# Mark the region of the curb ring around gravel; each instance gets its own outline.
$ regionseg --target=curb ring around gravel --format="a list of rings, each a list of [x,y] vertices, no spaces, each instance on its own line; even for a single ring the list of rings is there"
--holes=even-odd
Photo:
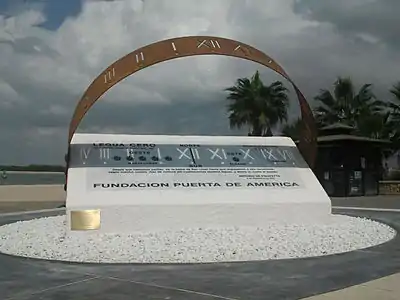
[[[261,259],[243,260],[212,261],[202,262],[178,262],[174,261],[168,262],[109,262],[83,261],[72,261],[61,258],[62,259],[48,259],[41,257],[31,257],[8,253],[0,252],[0,255],[31,261],[39,261],[54,262],[66,264],[77,265],[142,265],[140,266],[149,265],[155,266],[160,265],[195,265],[202,264],[200,265],[214,264],[212,265],[221,264],[231,264],[263,262],[272,260],[274,261],[308,259],[312,258],[319,259],[340,255],[350,254],[357,251],[374,251],[374,249],[378,249],[387,248],[396,243],[396,242],[400,244],[400,226],[397,224],[380,219],[382,218],[363,217],[341,213],[338,213],[334,215],[338,215],[355,218],[361,218],[370,221],[379,223],[388,226],[394,233],[393,237],[386,241],[371,246],[363,247],[348,251],[343,252],[331,253],[324,255],[314,255],[299,257]],[[18,222],[20,221],[18,220],[3,224],[6,225]],[[33,218],[30,220],[36,219],[40,219],[38,218]]]

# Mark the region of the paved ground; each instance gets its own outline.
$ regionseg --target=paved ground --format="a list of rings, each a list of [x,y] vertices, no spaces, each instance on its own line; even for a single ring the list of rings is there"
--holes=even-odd
[[[333,292],[311,297],[302,300],[340,300],[344,299],[353,300],[375,300],[379,299],[386,300],[398,300],[400,297],[400,273],[398,273],[393,275],[385,277],[362,284],[351,287]]]
[[[355,207],[378,208],[389,209],[400,209],[400,196],[370,196],[366,197],[358,197],[336,198],[332,198],[332,206]]]
[[[192,300],[190,299],[260,300],[301,299],[361,284],[400,272],[400,235],[388,243],[371,248],[338,255],[315,258],[237,263],[168,265],[117,265],[73,264],[26,259],[0,255],[0,292],[2,300],[45,300],[52,299],[63,300],[72,299],[87,300],[176,299]],[[400,213],[386,212],[336,210],[336,212],[369,217],[388,223],[400,230]],[[379,286],[374,288],[365,289],[357,294],[342,294],[337,297],[326,295],[313,299],[371,299],[366,297],[373,291],[380,296],[372,299],[392,299],[393,292],[380,290]],[[0,224],[37,217],[33,214],[25,214],[21,216],[10,215],[0,217]],[[386,284],[386,289],[391,289],[394,284]]]
[[[359,207],[372,208],[395,209],[400,209],[400,196],[372,196],[370,197],[360,197],[338,198],[332,198],[332,205],[342,207]],[[23,211],[39,210],[58,207],[66,202],[57,200],[59,201],[0,201],[0,214],[5,213]]]

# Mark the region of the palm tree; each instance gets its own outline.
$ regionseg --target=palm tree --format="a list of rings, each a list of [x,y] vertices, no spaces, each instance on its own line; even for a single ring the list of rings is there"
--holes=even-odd
[[[377,113],[372,113],[366,116],[358,121],[358,126],[359,132],[363,135],[379,139],[386,139],[392,141],[393,150],[395,151],[400,148],[400,82],[393,86],[393,87],[390,91],[393,96],[393,100],[389,101],[382,106],[383,109]]]
[[[399,81],[396,85],[394,85],[390,92],[393,96],[393,100],[389,102],[389,105],[388,105],[391,112],[392,117],[392,121],[396,122],[397,125],[398,123],[400,128],[400,83]]]
[[[291,137],[294,141],[299,140],[302,126],[302,119],[300,118],[298,118],[291,123],[284,124],[286,125],[282,128],[282,135],[284,136]]]
[[[394,85],[392,89],[390,91],[395,97],[399,102],[400,100],[400,80],[398,83]]]
[[[337,123],[341,123],[349,125],[359,129],[359,124],[362,120],[378,113],[382,113],[385,107],[384,103],[376,99],[371,89],[371,84],[364,84],[357,93],[350,78],[345,78],[339,77],[334,84],[333,93],[325,89],[320,91],[319,95],[314,98],[320,105],[316,107],[315,112],[316,120],[320,127]]]
[[[250,79],[246,78],[241,78],[237,80],[235,85],[226,89],[229,93],[227,99],[229,102],[228,107],[230,127],[239,129],[245,126],[249,127],[249,135],[258,136],[272,136],[272,129],[279,123],[287,120],[287,109],[289,104],[288,91],[281,81],[276,81],[268,86],[264,85],[260,78],[258,70]]]
[[[378,139],[383,139],[390,140],[393,135],[393,124],[391,120],[391,114],[388,110],[387,112],[374,114],[370,114],[358,121],[358,132],[363,136],[367,136],[371,138]]]
[[[395,148],[398,150],[400,147],[400,80],[398,83],[394,85],[390,92],[393,96],[393,100],[389,101],[388,105],[389,111],[391,115],[390,120],[390,127],[392,130],[392,135],[391,139]]]

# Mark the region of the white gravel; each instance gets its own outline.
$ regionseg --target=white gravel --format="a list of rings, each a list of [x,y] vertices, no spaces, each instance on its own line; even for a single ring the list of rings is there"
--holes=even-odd
[[[390,227],[380,223],[365,219],[338,215],[332,215],[329,219],[314,225],[306,224],[272,223],[266,228],[243,227],[221,228],[206,228],[186,229],[178,231],[164,231],[127,235],[93,234],[89,236],[77,235],[65,237],[65,216],[42,218],[5,225],[0,227],[0,252],[20,256],[66,261],[108,263],[182,263],[261,260],[306,257],[325,255],[345,252],[368,247],[383,243],[395,237],[396,231]]]

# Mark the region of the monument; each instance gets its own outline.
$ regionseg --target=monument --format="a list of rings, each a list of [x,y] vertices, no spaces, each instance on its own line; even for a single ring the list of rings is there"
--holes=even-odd
[[[386,225],[367,219],[331,214],[331,201],[311,170],[316,155],[316,133],[314,120],[306,100],[281,67],[266,55],[250,46],[231,40],[213,37],[184,37],[159,42],[133,52],[112,65],[92,83],[78,104],[71,122],[68,142],[66,191],[67,189],[66,216],[41,217],[0,226],[0,253],[51,260],[99,263],[207,263],[307,257],[335,254],[373,246],[388,241],[396,236],[396,231]],[[290,138],[278,137],[197,136],[82,134],[75,132],[84,115],[102,94],[119,81],[146,66],[177,57],[209,54],[228,55],[256,61],[274,70],[289,80],[296,90],[302,114],[303,131],[298,149]]]
[[[244,43],[224,38],[205,36],[190,36],[161,41],[136,50],[112,64],[93,81],[76,107],[69,129],[67,163],[67,222],[69,231],[104,232],[114,233],[166,229],[177,229],[190,226],[223,225],[259,226],[271,220],[299,218],[323,217],[331,213],[330,200],[310,169],[314,163],[316,152],[316,127],[310,107],[300,91],[280,65],[264,53]],[[128,76],[142,69],[164,61],[194,55],[226,55],[258,62],[280,74],[292,84],[298,98],[303,122],[299,150],[291,139],[280,137],[227,137],[185,136],[107,135],[79,134],[75,133],[82,119],[94,103],[110,88]]]
[[[290,138],[279,137],[184,136],[111,135],[100,134],[75,134],[71,143],[67,201],[68,228],[72,230],[94,230],[106,233],[149,232],[163,229],[176,230],[184,228],[204,228],[208,226],[250,226],[263,227],[272,221],[303,221],[314,218],[323,218],[331,213],[331,203],[328,197]]]

